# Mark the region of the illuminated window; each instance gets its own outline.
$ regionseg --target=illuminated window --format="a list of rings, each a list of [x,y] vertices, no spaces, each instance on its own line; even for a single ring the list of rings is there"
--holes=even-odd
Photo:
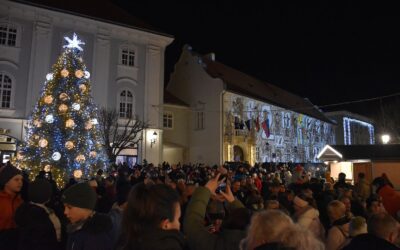
[[[9,24],[0,24],[0,45],[2,45],[14,47],[16,46],[17,36],[17,28]]]
[[[168,128],[172,129],[173,127],[173,116],[172,112],[164,112],[163,117],[163,126],[164,128]]]
[[[11,78],[7,75],[3,73],[0,73],[0,100],[1,106],[0,108],[10,108],[11,106],[11,102],[12,86],[12,82]]]
[[[133,108],[134,100],[132,92],[128,90],[123,90],[120,92],[119,105],[119,117],[122,118],[132,118],[133,112]]]

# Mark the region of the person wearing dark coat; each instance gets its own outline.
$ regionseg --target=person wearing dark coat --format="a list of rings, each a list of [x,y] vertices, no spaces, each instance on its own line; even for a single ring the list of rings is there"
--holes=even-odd
[[[94,210],[96,203],[97,195],[95,191],[91,188],[87,182],[72,185],[62,193],[62,201],[66,207],[64,212],[66,216],[71,223],[67,226],[68,240],[66,250],[109,250],[113,249],[113,245],[111,233],[112,227],[111,219],[106,215],[100,213],[96,213]]]
[[[27,249],[34,250],[54,250],[61,249],[61,224],[59,218],[55,215],[54,211],[44,205],[44,204],[50,200],[52,193],[52,189],[51,185],[47,180],[39,179],[30,184],[28,192],[28,197],[30,201],[24,203],[17,209],[15,217],[16,224],[19,228],[19,234],[18,249],[23,250]]]
[[[232,193],[229,185],[226,185],[226,192],[221,191],[220,194],[229,204],[231,213],[227,220],[223,221],[223,226],[222,231],[218,234],[210,234],[204,224],[204,220],[206,213],[207,206],[212,193],[214,195],[219,183],[218,180],[220,173],[215,178],[211,179],[204,187],[198,187],[195,191],[187,207],[184,223],[184,233],[186,234],[189,246],[191,250],[234,250],[239,249],[239,244],[242,239],[246,237],[246,233],[245,228],[250,221],[250,214],[243,213],[244,208],[243,204],[234,197]]]
[[[360,249],[365,250],[395,250],[400,248],[394,244],[399,236],[399,224],[393,217],[386,213],[380,212],[382,213],[373,214],[368,221],[368,233],[359,235],[352,239],[350,242],[343,250],[356,250]]]

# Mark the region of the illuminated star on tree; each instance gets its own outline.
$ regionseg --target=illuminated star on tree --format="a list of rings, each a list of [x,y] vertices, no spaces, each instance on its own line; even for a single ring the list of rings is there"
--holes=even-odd
[[[79,46],[81,45],[85,45],[85,43],[78,39],[77,35],[74,32],[73,37],[72,41],[69,37],[64,37],[64,38],[68,43],[68,44],[63,46],[63,48],[71,48],[71,49],[75,48],[81,51],[83,51],[82,47]]]

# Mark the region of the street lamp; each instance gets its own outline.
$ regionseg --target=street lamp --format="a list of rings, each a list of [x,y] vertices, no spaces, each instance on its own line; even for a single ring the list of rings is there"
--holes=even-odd
[[[388,144],[388,142],[389,142],[391,138],[390,139],[390,135],[386,134],[383,134],[381,137],[382,143],[384,144]]]
[[[157,136],[157,134],[155,130],[154,132],[151,136],[150,141],[151,147],[152,149],[153,144],[157,143],[156,142]]]

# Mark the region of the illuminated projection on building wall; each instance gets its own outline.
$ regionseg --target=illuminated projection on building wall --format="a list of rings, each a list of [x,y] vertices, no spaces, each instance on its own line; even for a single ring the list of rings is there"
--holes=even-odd
[[[224,160],[229,161],[247,161],[253,164],[256,162],[320,162],[317,158],[318,152],[327,144],[335,144],[335,139],[334,130],[331,124],[319,120],[311,117],[252,99],[234,94],[230,93],[224,93]]]

